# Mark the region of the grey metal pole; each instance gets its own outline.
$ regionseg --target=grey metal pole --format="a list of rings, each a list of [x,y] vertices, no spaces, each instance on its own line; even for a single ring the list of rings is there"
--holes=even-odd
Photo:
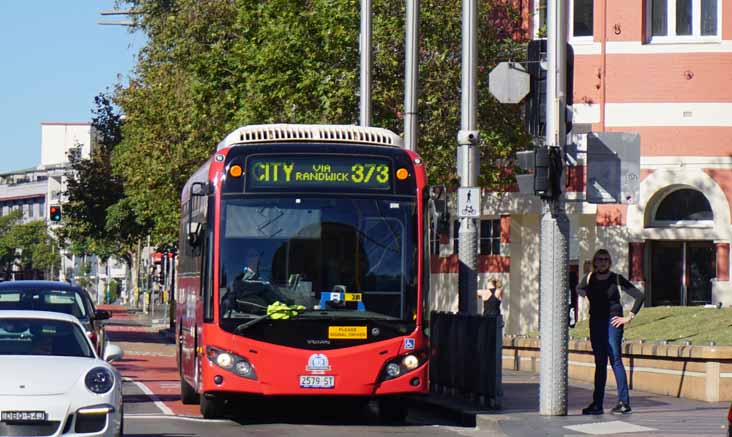
[[[372,121],[371,110],[371,83],[372,41],[371,36],[372,30],[371,9],[371,0],[361,0],[361,23],[360,46],[360,65],[361,69],[360,74],[360,125],[365,127],[370,126]]]
[[[461,91],[461,129],[458,134],[458,170],[461,187],[477,187],[479,172],[479,134],[476,125],[477,89],[476,83],[477,69],[477,21],[478,15],[477,0],[463,0],[462,7],[462,68]],[[459,238],[459,312],[472,313],[477,313],[477,226],[475,218],[464,217],[460,218]]]
[[[559,199],[544,201],[540,241],[541,270],[540,277],[540,338],[541,357],[540,380],[540,415],[558,416],[567,414],[568,354],[568,273],[567,269],[569,222],[565,210],[563,194],[559,194]],[[567,0],[549,0],[547,18],[548,37],[547,43],[548,70],[547,75],[546,134],[546,147],[558,149],[563,163],[566,140],[565,112],[566,108],[566,46],[567,42],[566,25]]]
[[[404,147],[409,150],[415,151],[417,142],[418,130],[417,108],[418,92],[418,74],[419,60],[418,56],[419,50],[419,0],[406,0],[405,70],[405,92],[404,115]]]

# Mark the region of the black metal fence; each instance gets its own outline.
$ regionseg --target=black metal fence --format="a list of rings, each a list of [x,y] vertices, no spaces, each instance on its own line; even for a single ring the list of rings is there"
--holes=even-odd
[[[502,393],[501,385],[502,367],[502,341],[503,321],[501,316],[468,315],[440,312],[432,312],[430,322],[431,353],[430,366],[431,392],[469,399],[492,408],[500,408]]]

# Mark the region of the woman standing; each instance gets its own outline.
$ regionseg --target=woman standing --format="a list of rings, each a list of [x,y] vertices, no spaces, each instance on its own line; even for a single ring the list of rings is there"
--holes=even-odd
[[[627,380],[621,354],[621,349],[624,326],[631,322],[642,306],[645,297],[643,293],[624,277],[610,270],[612,262],[609,252],[602,248],[595,253],[592,260],[593,271],[584,277],[578,287],[578,295],[587,297],[589,304],[590,337],[595,361],[595,369],[593,401],[590,405],[582,410],[582,414],[603,414],[603,404],[607,373],[607,364],[609,359],[617,384],[618,404],[610,411],[614,414],[631,414]],[[620,295],[621,289],[634,298],[634,306],[624,318]]]
[[[496,279],[491,279],[489,282],[489,288],[478,290],[478,295],[483,299],[483,315],[490,315],[495,316],[500,315],[500,307],[502,299],[502,295],[503,291],[501,287],[501,282]]]

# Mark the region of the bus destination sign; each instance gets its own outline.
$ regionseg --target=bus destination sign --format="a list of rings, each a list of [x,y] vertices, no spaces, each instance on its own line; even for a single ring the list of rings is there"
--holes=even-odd
[[[262,189],[334,188],[346,188],[376,190],[387,190],[391,188],[391,169],[390,160],[370,157],[362,157],[332,156],[321,155],[317,156],[252,156],[247,161],[246,183],[247,191]]]

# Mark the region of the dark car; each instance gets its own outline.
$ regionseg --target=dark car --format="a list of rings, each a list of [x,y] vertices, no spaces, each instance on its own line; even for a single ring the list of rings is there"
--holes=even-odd
[[[63,282],[52,281],[21,280],[17,281],[0,282],[0,310],[38,310],[70,314],[78,318],[85,329],[87,335],[91,340],[100,356],[103,356],[104,348],[107,341],[102,321],[111,318],[111,313],[104,310],[97,310],[88,293],[81,287]]]
[[[728,436],[731,437],[732,437],[732,403],[731,403],[727,413],[728,427]]]

